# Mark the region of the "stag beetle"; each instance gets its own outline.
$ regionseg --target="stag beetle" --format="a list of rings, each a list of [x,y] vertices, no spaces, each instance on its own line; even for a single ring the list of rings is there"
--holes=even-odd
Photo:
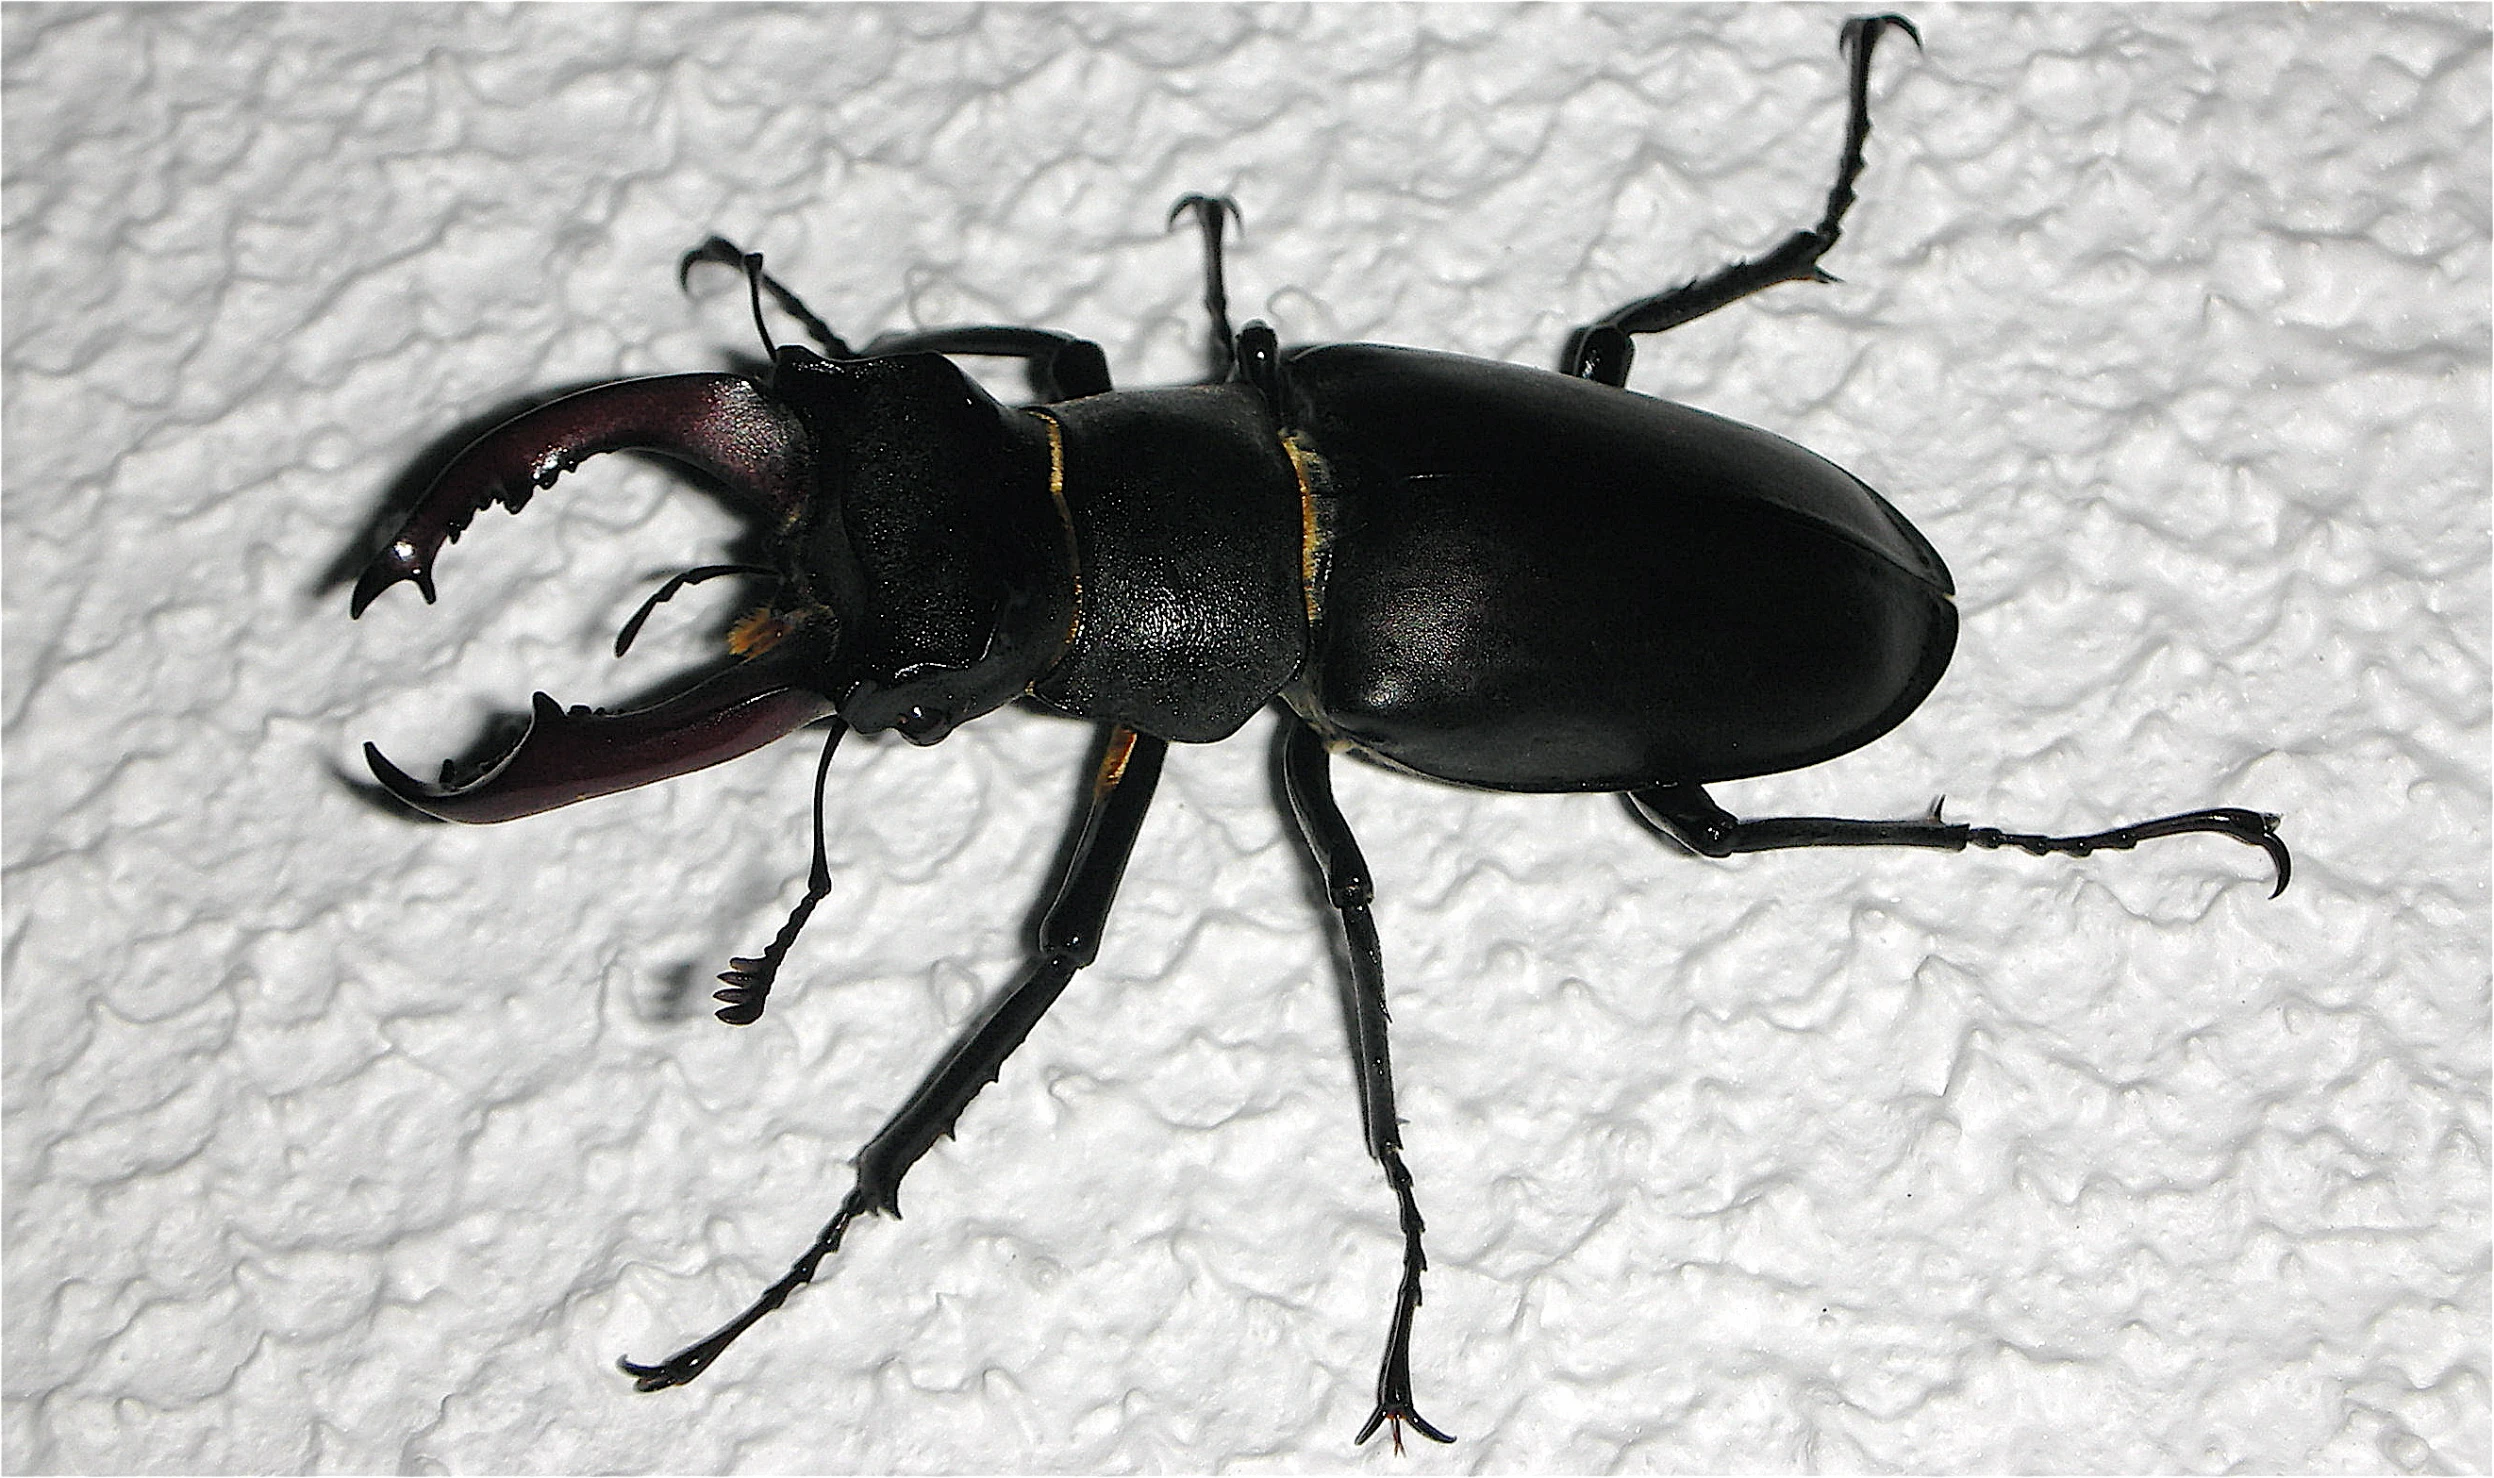
[[[637,448],[691,464],[767,525],[772,564],[701,566],[666,582],[617,638],[619,655],[654,607],[686,583],[736,573],[776,582],[774,598],[730,633],[735,664],[678,696],[626,713],[566,710],[541,693],[525,737],[476,775],[422,784],[365,746],[379,784],[415,809],[458,822],[502,821],[678,775],[829,720],[815,787],[814,867],[805,895],[769,947],[721,974],[724,1021],[756,1020],[793,940],[831,884],[822,838],[822,789],[841,733],[894,729],[918,745],[1025,696],[1108,729],[1086,814],[1028,971],[934,1069],[857,1159],[855,1187],[791,1269],[735,1320],[666,1360],[622,1365],[645,1392],[690,1381],[812,1275],[862,1213],[898,1213],[897,1187],[1094,954],[1170,742],[1216,742],[1276,698],[1286,708],[1282,768],[1289,809],[1321,875],[1345,951],[1363,1133],[1398,1202],[1404,1261],[1365,1441],[1382,1423],[1450,1441],[1413,1407],[1408,1348],[1424,1270],[1421,1218],[1399,1144],[1370,874],[1330,790],[1336,751],[1458,785],[1513,792],[1614,792],[1646,828],[1706,858],[1791,847],[1879,845],[2083,854],[2204,831],[2266,849],[2282,893],[2292,864],[2273,815],[2223,807],[2058,838],[1922,819],[1734,818],[1703,787],[1817,764],[1876,739],[1911,713],[1938,681],[1958,635],[1951,576],[1931,544],[1877,492],[1808,450],[1760,430],[1625,390],[1632,344],[1781,282],[1819,281],[1863,163],[1871,53],[1887,29],[1921,40],[1901,16],[1845,24],[1851,103],[1838,172],[1821,220],[1764,255],[1634,302],[1574,333],[1560,374],[1409,348],[1347,343],[1285,348],[1262,322],[1230,334],[1222,269],[1225,199],[1181,199],[1202,232],[1216,378],[1180,388],[1115,392],[1095,344],[1043,328],[971,327],[887,334],[855,352],[751,256],[715,236],[682,261],[739,266],[772,364],[765,381],[720,372],[612,382],[542,405],[485,434],[448,466],[360,578],[353,613],[402,580],[433,601],[432,560],[491,501],[513,509],[594,453]],[[954,366],[951,355],[1021,359],[1038,403],[1007,408]],[[762,304],[766,294],[821,346],[773,345]]]

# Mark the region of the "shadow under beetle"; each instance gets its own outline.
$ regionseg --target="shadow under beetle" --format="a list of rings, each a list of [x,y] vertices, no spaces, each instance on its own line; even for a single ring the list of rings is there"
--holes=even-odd
[[[522,741],[474,776],[419,783],[365,746],[379,783],[415,809],[458,822],[502,821],[689,772],[826,719],[809,887],[777,938],[721,975],[722,1020],[755,1021],[793,939],[832,884],[822,838],[822,789],[841,733],[895,729],[919,745],[1023,696],[1109,727],[1083,824],[1027,972],[940,1062],[857,1159],[855,1185],[812,1245],[752,1306],[712,1335],[655,1364],[622,1363],[645,1392],[690,1381],[812,1275],[862,1213],[897,1213],[897,1187],[1094,954],[1170,742],[1219,741],[1277,697],[1287,709],[1282,772],[1294,822],[1317,864],[1347,952],[1362,1131],[1398,1202],[1404,1259],[1366,1439],[1382,1424],[1449,1441],[1413,1407],[1408,1344],[1421,1293],[1423,1224],[1399,1145],[1370,875],[1329,787],[1334,751],[1460,785],[1512,792],[1615,792],[1647,828],[1703,856],[1810,846],[2004,847],[2076,855],[2204,831],[2265,848],[2282,893],[2292,865],[2272,815],[2221,807],[2063,838],[1916,819],[1735,818],[1707,797],[1706,784],[1802,768],[1860,747],[1904,720],[1941,677],[1958,632],[1950,573],[1923,535],[1868,486],[1805,449],[1757,429],[1625,390],[1633,335],[1661,332],[1780,282],[1819,281],[1863,162],[1871,52],[1896,15],[1846,23],[1851,109],[1823,219],[1762,256],[1625,306],[1572,335],[1561,374],[1407,348],[1348,343],[1283,349],[1262,322],[1230,335],[1222,273],[1223,199],[1184,198],[1203,235],[1215,381],[1181,388],[1115,392],[1095,344],[1043,328],[971,327],[887,334],[856,352],[748,255],[715,236],[683,260],[740,266],[772,361],[768,380],[699,373],[610,383],[544,405],[491,430],[448,466],[357,584],[353,613],[403,579],[433,600],[432,559],[491,501],[513,509],[591,455],[629,447],[689,463],[768,525],[772,564],[701,566],[662,586],[617,638],[619,655],[652,609],[686,583],[735,573],[773,583],[775,595],[729,635],[737,663],[677,696],[628,713],[565,710],[541,693]],[[957,370],[949,354],[1023,360],[1039,403],[1008,409]],[[766,293],[822,347],[772,346],[761,303]]]

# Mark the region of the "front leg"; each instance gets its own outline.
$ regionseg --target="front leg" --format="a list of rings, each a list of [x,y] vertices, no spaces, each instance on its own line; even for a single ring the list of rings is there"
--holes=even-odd
[[[1022,327],[990,326],[885,333],[867,345],[866,355],[923,352],[1014,358],[1024,361],[1036,395],[1045,403],[1103,393],[1113,388],[1104,355],[1097,345],[1056,331]],[[831,887],[823,827],[824,777],[842,728],[836,721],[818,767],[814,795],[812,863],[807,891],[769,945],[756,957],[732,957],[714,998],[726,1003],[714,1014],[731,1025],[750,1025],[761,1017],[791,946]],[[859,358],[845,340],[763,267],[760,253],[749,253],[716,234],[685,255],[679,266],[679,284],[689,285],[691,268],[705,262],[735,267],[747,276],[756,325],[767,347],[772,346],[760,305],[765,294],[801,323],[832,359]],[[775,575],[770,569],[740,565],[705,566],[674,577],[646,602],[618,636],[615,654],[621,658],[652,609],[684,585],[731,573]]]
[[[1102,393],[1112,388],[1105,355],[1096,344],[1058,331],[1020,326],[977,326],[886,332],[856,351],[778,280],[763,270],[761,254],[747,253],[730,240],[714,235],[684,256],[679,266],[679,282],[688,282],[691,267],[708,261],[745,271],[752,288],[756,323],[768,348],[772,341],[761,316],[760,299],[765,294],[800,323],[831,359],[843,359],[920,352],[1017,359],[1025,364],[1036,398],[1048,403]]]
[[[1121,727],[1114,728],[1093,781],[1087,817],[1073,860],[1043,921],[1038,956],[989,1017],[949,1051],[913,1092],[906,1104],[860,1153],[853,1188],[808,1249],[740,1315],[710,1335],[655,1364],[618,1362],[642,1392],[684,1384],[698,1377],[745,1331],[811,1280],[822,1261],[838,1249],[852,1220],[868,1212],[899,1216],[897,1189],[905,1174],[939,1139],[950,1135],[960,1114],[1027,1036],[1077,971],[1093,962],[1111,903],[1160,776],[1167,742]]]

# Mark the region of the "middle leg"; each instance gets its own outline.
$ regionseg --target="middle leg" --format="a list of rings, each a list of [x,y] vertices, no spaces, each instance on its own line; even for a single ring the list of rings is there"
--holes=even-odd
[[[1377,1404],[1354,1442],[1364,1443],[1382,1422],[1387,1424],[1398,1453],[1406,1421],[1421,1435],[1442,1444],[1454,1441],[1417,1414],[1412,1400],[1409,1349],[1413,1317],[1422,1300],[1420,1277],[1427,1265],[1422,1245],[1423,1222],[1414,1198],[1412,1178],[1402,1159],[1388,1048],[1381,946],[1369,907],[1374,889],[1364,859],[1330,791],[1329,756],[1318,734],[1295,719],[1287,719],[1283,774],[1295,822],[1323,877],[1328,899],[1336,913],[1350,967],[1352,1023],[1363,1128],[1368,1150],[1381,1167],[1397,1199],[1404,1246],[1403,1271],[1377,1386]]]

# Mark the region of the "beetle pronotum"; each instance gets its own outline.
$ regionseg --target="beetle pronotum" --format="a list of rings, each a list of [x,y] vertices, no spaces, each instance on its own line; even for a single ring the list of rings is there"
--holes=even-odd
[[[1203,385],[1116,392],[1096,345],[1046,328],[984,326],[892,333],[854,350],[750,255],[715,236],[684,259],[740,267],[767,346],[766,295],[820,346],[772,346],[769,378],[697,373],[600,385],[525,413],[485,435],[447,467],[356,587],[354,613],[400,580],[433,599],[433,558],[489,502],[513,508],[594,453],[635,447],[701,470],[765,526],[770,564],[700,566],[666,583],[617,638],[620,653],[651,608],[688,583],[734,573],[771,582],[772,604],[731,636],[734,664],[678,697],[623,714],[564,709],[540,693],[523,740],[475,775],[422,784],[366,746],[378,781],[406,804],[451,821],[500,821],[686,773],[824,721],[810,886],[774,941],[722,974],[722,1020],[757,1020],[794,939],[832,884],[821,832],[823,787],[841,734],[892,729],[919,745],[1026,696],[1107,729],[1080,833],[1027,971],[943,1058],[858,1158],[855,1186],[787,1273],[717,1332],[654,1364],[623,1363],[643,1391],[687,1383],[812,1276],[863,1213],[896,1212],[899,1182],[998,1071],[1078,970],[1091,963],[1170,742],[1215,742],[1278,700],[1290,816],[1321,874],[1347,958],[1363,1138],[1397,1201],[1404,1258],[1365,1439],[1381,1425],[1448,1441],[1414,1406],[1409,1349],[1425,1271],[1422,1216],[1397,1129],[1371,876],[1330,790],[1330,758],[1343,751],[1445,782],[1507,792],[1613,792],[1645,828],[1705,857],[1796,847],[1883,845],[2082,854],[2195,831],[2263,847],[2284,890],[2291,861],[2271,815],[2221,807],[2065,837],[1915,819],[1735,818],[1703,787],[1812,765],[1870,742],[1910,714],[1942,674],[1958,634],[1948,569],[1909,521],[1853,476],[1780,437],[1624,389],[1635,335],[1659,333],[1779,283],[1820,280],[1863,162],[1871,54],[1899,16],[1848,22],[1849,124],[1822,220],[1762,255],[1620,308],[1575,332],[1559,372],[1359,343],[1285,348],[1262,322],[1231,333],[1222,271],[1225,200],[1182,199],[1203,234],[1215,375]],[[1038,401],[1004,407],[953,366],[951,355],[1020,359]]]

